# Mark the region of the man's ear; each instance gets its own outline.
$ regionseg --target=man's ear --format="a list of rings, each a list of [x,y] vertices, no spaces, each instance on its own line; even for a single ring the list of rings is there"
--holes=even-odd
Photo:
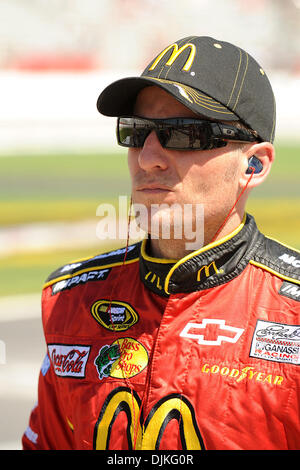
[[[268,175],[271,169],[271,167],[275,158],[275,150],[273,145],[269,142],[264,142],[260,143],[254,144],[248,147],[244,154],[245,162],[245,173],[241,176],[240,181],[241,186],[244,187],[248,182],[248,188],[251,189],[259,185],[264,182]],[[250,159],[254,156],[259,160],[258,164],[257,166],[251,165]],[[255,170],[249,183],[248,181],[253,171],[253,167]],[[257,168],[260,166],[259,163],[261,164],[261,168]]]

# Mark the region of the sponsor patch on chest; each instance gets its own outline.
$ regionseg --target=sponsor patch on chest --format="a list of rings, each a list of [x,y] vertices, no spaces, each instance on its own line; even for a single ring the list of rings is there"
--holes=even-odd
[[[94,362],[98,372],[99,378],[101,380],[105,377],[111,377],[123,379],[128,379],[142,372],[148,364],[148,354],[146,348],[138,341],[132,338],[121,338],[118,339],[110,345],[104,345],[99,351],[99,353]]]
[[[251,344],[250,357],[277,362],[300,365],[300,325],[290,325],[273,322],[258,320],[256,326]]]
[[[78,345],[54,344],[48,344],[49,357],[53,365],[55,374],[61,377],[68,377],[85,378],[85,370],[91,347],[90,346]]]
[[[98,323],[106,329],[116,332],[120,332],[125,331],[137,323],[139,319],[139,316],[135,309],[125,302],[120,301],[98,300],[91,305],[91,311],[92,315]]]

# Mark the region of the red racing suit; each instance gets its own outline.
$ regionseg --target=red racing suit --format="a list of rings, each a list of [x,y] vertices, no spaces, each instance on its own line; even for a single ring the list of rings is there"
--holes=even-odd
[[[29,424],[23,436],[23,449],[134,449],[241,450],[262,449],[267,450],[300,449],[299,397],[300,329],[300,253],[261,234],[252,217],[248,214],[241,225],[230,235],[198,250],[178,261],[153,258],[147,255],[147,240],[129,247],[125,258],[125,248],[64,266],[48,278],[42,296],[43,323],[47,347],[47,353],[40,372],[37,406],[32,411]]]

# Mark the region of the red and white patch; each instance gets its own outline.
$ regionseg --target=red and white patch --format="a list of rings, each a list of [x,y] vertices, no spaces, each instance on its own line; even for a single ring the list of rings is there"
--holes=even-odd
[[[300,364],[300,325],[290,325],[273,322],[258,320],[256,326],[251,344],[250,357],[272,361],[294,364]]]

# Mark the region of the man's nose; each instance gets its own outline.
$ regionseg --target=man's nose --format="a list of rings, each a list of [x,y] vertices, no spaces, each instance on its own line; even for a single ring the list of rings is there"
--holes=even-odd
[[[152,131],[145,140],[144,144],[139,154],[138,161],[141,168],[146,171],[150,171],[153,169],[160,169],[164,170],[168,167],[167,158],[165,154],[165,149],[163,149],[154,130]]]

